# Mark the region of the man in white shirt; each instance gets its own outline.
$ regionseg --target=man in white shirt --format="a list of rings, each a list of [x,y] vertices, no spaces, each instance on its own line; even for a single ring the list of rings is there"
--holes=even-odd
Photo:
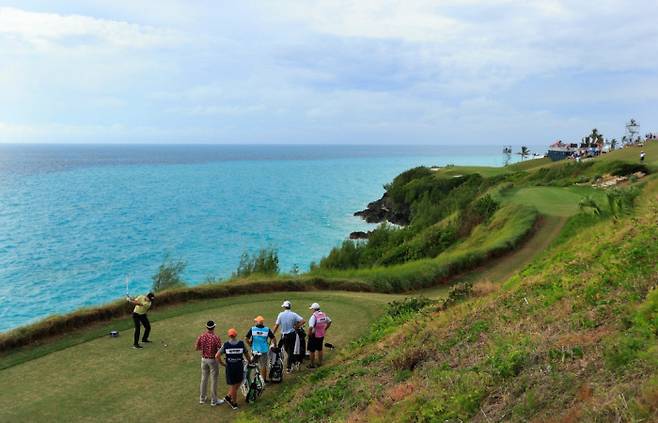
[[[277,317],[273,331],[274,335],[280,327],[281,328],[282,338],[287,357],[286,364],[286,370],[289,374],[292,368],[293,354],[296,337],[296,330],[304,325],[305,321],[301,316],[291,310],[291,302],[287,300],[283,302],[281,306],[284,310]]]

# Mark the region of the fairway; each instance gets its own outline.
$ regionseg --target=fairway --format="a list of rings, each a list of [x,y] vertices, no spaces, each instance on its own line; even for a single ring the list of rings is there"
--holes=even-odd
[[[564,217],[571,216],[579,212],[579,202],[586,196],[591,196],[599,206],[605,205],[605,192],[587,187],[568,187],[564,188],[556,187],[528,187],[510,191],[504,195],[503,200],[512,203],[533,206],[541,213],[547,215]]]
[[[283,293],[252,295],[199,302],[202,310],[154,322],[152,334],[153,343],[140,350],[131,349],[132,330],[123,331],[118,338],[104,337],[53,353],[0,371],[0,385],[2,389],[0,400],[0,421],[60,422],[103,421],[137,422],[142,421],[186,421],[205,422],[228,421],[237,415],[226,405],[215,407],[198,404],[199,364],[199,353],[193,350],[194,340],[203,331],[206,320],[213,319],[217,322],[219,336],[225,341],[228,327],[235,327],[242,338],[251,325],[255,316],[261,313],[266,319],[266,325],[272,327],[283,300],[290,299],[293,303],[293,309],[307,319],[309,315],[308,304],[317,300],[334,322],[326,340],[341,348],[364,332],[372,320],[383,311],[385,303],[399,297],[394,295],[336,292]],[[223,370],[220,370],[219,392],[223,398],[226,391]],[[279,385],[266,388],[265,396],[276,395]],[[294,383],[294,377],[285,381],[283,385]],[[326,352],[328,359],[339,352]],[[248,407],[240,397],[240,408]]]

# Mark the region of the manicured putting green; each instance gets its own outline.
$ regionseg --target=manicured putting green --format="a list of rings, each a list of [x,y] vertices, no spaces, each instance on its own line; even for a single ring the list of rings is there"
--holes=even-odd
[[[332,318],[334,323],[326,339],[339,347],[345,346],[353,339],[364,333],[373,319],[383,311],[385,303],[400,297],[381,294],[330,292],[307,292],[303,293],[279,293],[245,296],[200,302],[201,311],[153,322],[152,342],[142,350],[131,350],[132,330],[123,331],[118,338],[104,337],[53,353],[0,371],[0,422],[70,422],[93,421],[138,422],[150,421],[167,422],[212,422],[233,420],[237,414],[227,406],[212,407],[198,404],[199,354],[193,350],[194,340],[203,331],[206,320],[213,319],[218,323],[218,332],[224,340],[227,328],[234,326],[243,337],[256,315],[261,314],[266,318],[266,324],[272,325],[284,299],[291,299],[294,309],[307,319],[309,315],[308,304],[317,301]],[[275,386],[266,388],[265,396],[274,395],[282,387]],[[220,394],[225,395],[224,372],[220,371]],[[295,383],[293,377],[283,384]],[[336,353],[327,352],[328,360]],[[213,303],[215,307],[207,308],[208,303]]]
[[[504,201],[508,201],[512,203],[533,206],[541,213],[547,215],[566,217],[576,214],[580,211],[579,206],[579,202],[586,196],[591,196],[601,208],[605,203],[605,192],[587,187],[528,187],[512,191],[504,196]]]

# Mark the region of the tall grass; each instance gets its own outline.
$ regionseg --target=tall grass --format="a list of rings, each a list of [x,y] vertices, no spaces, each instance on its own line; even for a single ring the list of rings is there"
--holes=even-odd
[[[433,286],[460,272],[474,268],[490,258],[498,256],[513,249],[532,231],[538,215],[535,209],[519,205],[509,205],[498,210],[490,222],[476,227],[469,238],[432,259],[423,259],[392,266],[377,266],[365,269],[332,270],[316,269],[311,274],[329,279],[335,278],[361,281],[370,285],[378,292],[401,292]]]

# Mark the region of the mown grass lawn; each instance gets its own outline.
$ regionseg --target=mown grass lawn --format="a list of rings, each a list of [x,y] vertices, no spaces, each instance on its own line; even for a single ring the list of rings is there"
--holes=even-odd
[[[152,334],[153,343],[140,350],[131,350],[132,330],[123,330],[118,338],[101,337],[0,371],[0,421],[4,422],[155,421],[228,421],[236,414],[226,406],[214,407],[198,405],[199,355],[193,349],[194,340],[203,331],[206,320],[215,319],[218,325],[218,332],[224,340],[227,328],[235,326],[241,336],[247,331],[256,315],[261,314],[267,319],[265,324],[272,325],[284,298],[293,301],[293,309],[308,319],[308,304],[317,300],[334,321],[327,340],[341,347],[367,330],[370,322],[384,310],[383,304],[399,297],[394,295],[333,292],[305,292],[251,295],[196,303],[202,310],[154,322]],[[220,393],[225,395],[224,373],[220,373]],[[271,387],[264,395],[275,395],[279,387]],[[295,383],[293,378],[285,383]]]
[[[545,187],[529,187],[513,190],[504,195],[503,201],[507,202],[535,207],[541,214],[565,217],[573,215],[579,212],[579,202],[586,196],[591,196],[597,203],[601,207],[606,204],[606,197],[603,191],[588,187]]]

